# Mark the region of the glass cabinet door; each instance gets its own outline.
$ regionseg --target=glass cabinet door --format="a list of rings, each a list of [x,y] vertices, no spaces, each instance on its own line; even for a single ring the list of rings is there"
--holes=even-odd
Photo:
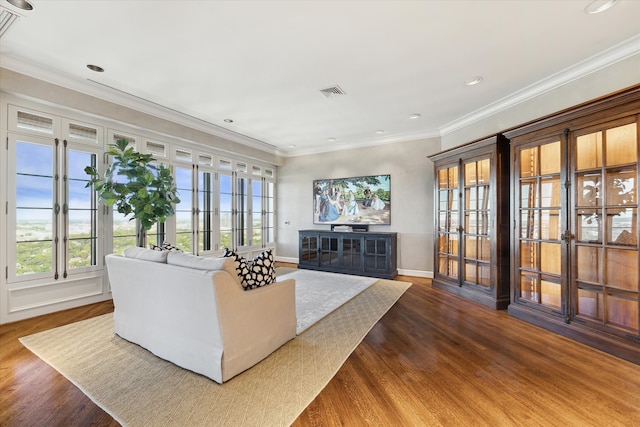
[[[638,138],[636,121],[614,123],[596,128],[587,129],[576,134],[574,139],[575,153],[575,167],[573,171],[575,206],[573,210],[575,265],[570,285],[573,297],[572,309],[577,317],[598,327],[603,327],[618,333],[639,335],[639,288],[638,203],[637,199],[638,181]]]
[[[436,270],[436,274],[457,280],[460,276],[459,269],[459,238],[460,232],[459,213],[458,166],[440,168],[437,172],[438,185],[437,194],[437,228],[438,250]]]
[[[491,246],[490,237],[491,202],[490,183],[491,159],[487,158],[463,164],[464,202],[464,225],[462,229],[463,255],[464,264],[462,269],[463,279],[466,283],[474,284],[487,288],[491,286],[490,275]]]
[[[516,295],[518,300],[541,308],[563,312],[563,294],[562,289],[563,271],[561,237],[562,233],[561,182],[561,139],[552,139],[519,148],[516,152],[516,179],[515,183],[516,225],[516,256],[514,260]]]

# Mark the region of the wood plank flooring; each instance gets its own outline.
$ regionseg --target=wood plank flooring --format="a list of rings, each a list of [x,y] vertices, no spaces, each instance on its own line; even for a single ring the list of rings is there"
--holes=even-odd
[[[430,280],[412,277],[397,278],[415,283],[378,323],[348,359],[337,374],[295,422],[294,426],[629,426],[640,425],[640,366],[585,346],[508,316],[506,311],[494,311],[431,287]],[[114,308],[110,301],[0,326],[0,426],[112,426],[119,425],[72,384],[26,349],[17,341],[19,337],[109,312]]]

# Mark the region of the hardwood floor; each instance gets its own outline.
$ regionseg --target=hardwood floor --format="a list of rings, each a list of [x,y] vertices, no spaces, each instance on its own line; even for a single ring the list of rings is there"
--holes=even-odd
[[[293,426],[485,426],[640,426],[640,366],[631,363],[567,339],[508,316],[506,311],[494,311],[431,287],[430,280],[411,277],[397,278],[415,283],[376,325],[325,388],[295,422]],[[119,425],[72,384],[16,341],[19,337],[113,311],[111,301],[0,326],[0,426],[112,426]]]

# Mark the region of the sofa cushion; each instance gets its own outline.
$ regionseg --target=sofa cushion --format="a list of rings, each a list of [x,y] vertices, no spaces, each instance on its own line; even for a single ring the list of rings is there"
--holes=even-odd
[[[176,251],[168,251],[167,262],[169,264],[185,267],[201,270],[211,271],[216,270],[225,270],[234,277],[236,277],[235,267],[232,260],[229,258],[213,258],[203,257]]]
[[[276,282],[275,266],[274,266],[272,250],[269,249],[256,256],[250,266],[252,282],[250,290],[251,289],[267,285]]]
[[[125,257],[139,259],[149,261],[165,263],[167,262],[168,251],[157,251],[141,247],[134,246],[129,248],[125,249],[124,253]]]

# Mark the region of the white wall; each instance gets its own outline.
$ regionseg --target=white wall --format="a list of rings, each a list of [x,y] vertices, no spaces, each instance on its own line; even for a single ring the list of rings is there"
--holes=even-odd
[[[391,174],[391,226],[371,226],[370,231],[392,231],[398,233],[398,267],[401,273],[422,276],[431,276],[433,269],[433,240],[434,228],[433,187],[434,179],[432,162],[426,157],[440,151],[439,137],[384,145],[287,158],[284,165],[279,167],[277,175],[278,186],[277,199],[278,213],[277,259],[298,262],[298,230],[315,228],[326,230],[331,226],[313,225],[313,196],[312,181],[318,179],[387,174]]]

